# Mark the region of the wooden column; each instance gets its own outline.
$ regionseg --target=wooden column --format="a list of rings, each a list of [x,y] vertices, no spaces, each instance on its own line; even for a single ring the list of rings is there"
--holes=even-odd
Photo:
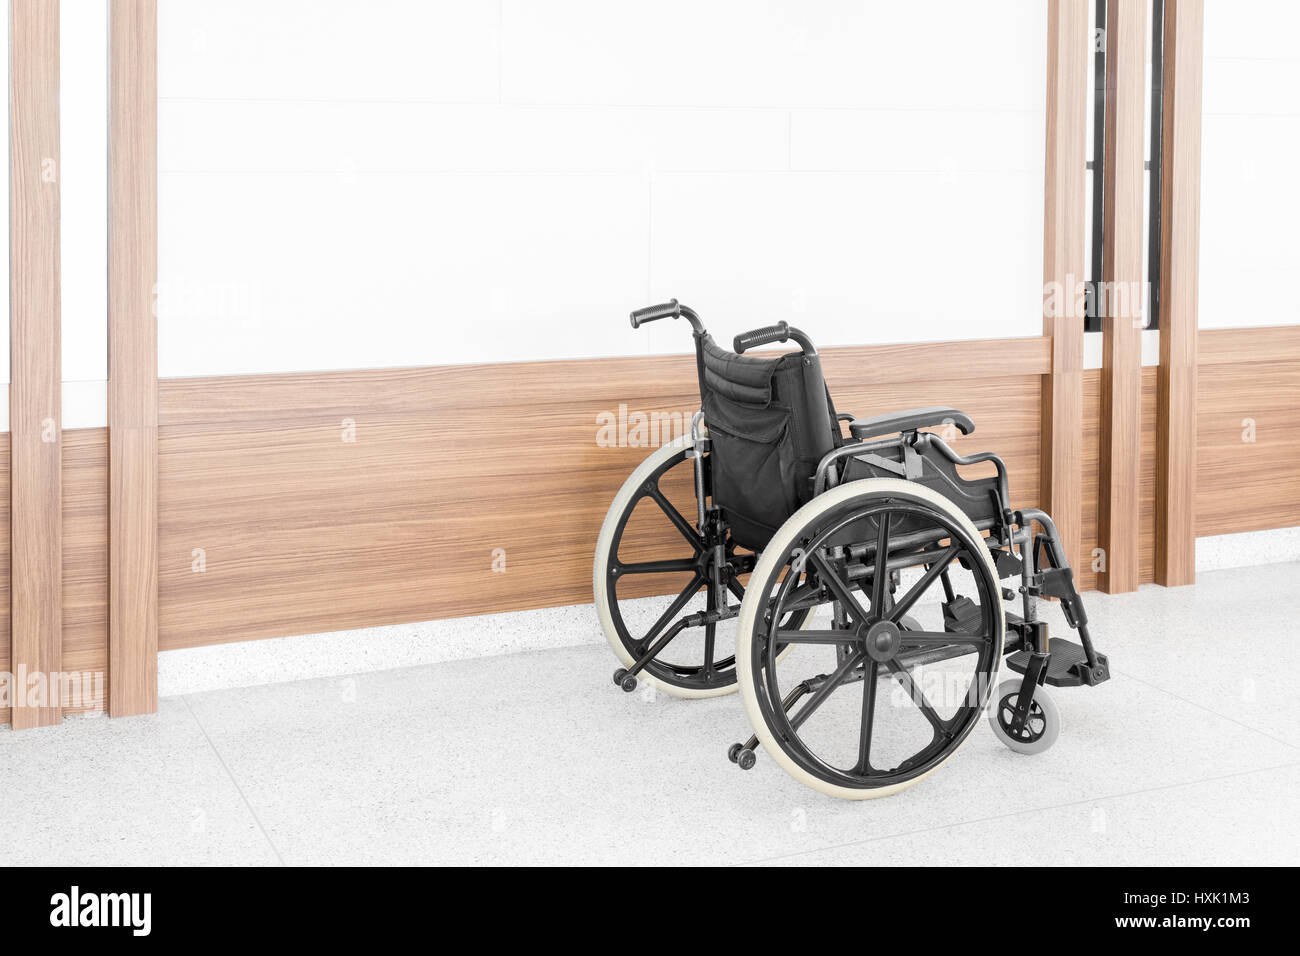
[[[1203,13],[1203,0],[1165,0],[1165,68],[1163,100],[1161,220],[1160,361],[1157,394],[1157,451],[1155,573],[1157,583],[1167,586],[1189,585],[1195,581],[1195,531],[1198,328],[1198,281]]]
[[[1141,324],[1145,297],[1142,285],[1145,81],[1145,5],[1127,0],[1107,0],[1103,261],[1103,292],[1099,297],[1103,334],[1103,352],[1099,459],[1099,541],[1105,555],[1105,567],[1099,578],[1100,589],[1112,593],[1132,591],[1138,587],[1141,388]]]
[[[11,671],[16,675],[11,725],[16,729],[59,723],[61,716],[58,674],[61,669],[62,621],[61,419],[59,107],[59,0],[12,0],[10,7],[10,307],[11,362],[10,409],[11,472]]]
[[[1043,506],[1054,517],[1070,561],[1078,566],[1081,558],[1083,312],[1076,307],[1076,293],[1084,275],[1086,123],[1090,37],[1087,0],[1050,0],[1048,21],[1044,249],[1044,336],[1051,338],[1051,373],[1043,378],[1041,434],[1041,495]]]
[[[158,580],[157,515],[157,340],[153,306],[157,267],[157,177],[156,144],[157,105],[156,0],[111,0],[109,35],[109,389],[109,647],[108,708],[111,716],[154,712],[157,708]]]

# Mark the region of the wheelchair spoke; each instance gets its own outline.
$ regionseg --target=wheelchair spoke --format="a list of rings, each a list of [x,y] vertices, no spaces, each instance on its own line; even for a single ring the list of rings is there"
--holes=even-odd
[[[873,726],[878,668],[878,663],[873,660],[867,660],[863,680],[863,698],[858,762],[855,768],[856,772],[865,775],[870,773],[870,748]]]
[[[896,622],[906,613],[947,568],[960,551],[960,546],[953,546],[948,549],[933,563],[929,566],[923,575],[911,589],[894,605],[889,614],[889,619]]]
[[[881,512],[878,518],[878,529],[872,585],[871,610],[876,616],[883,616],[889,576],[888,563],[888,542],[890,522],[890,512]]]
[[[972,635],[961,633],[916,631],[903,630],[901,634],[901,645],[905,647],[942,646],[946,645],[977,646],[987,645],[990,641],[989,637],[981,635]]]
[[[846,645],[854,642],[855,638],[854,632],[845,630],[797,630],[783,629],[776,632],[776,640],[780,644]]]
[[[827,585],[846,608],[862,623],[869,621],[869,615],[848,587],[840,579],[830,564],[821,554],[814,551],[809,554],[810,560],[816,565],[822,582]]]
[[[698,591],[705,580],[697,573],[664,613],[660,617],[651,628],[647,635],[639,643],[639,647],[643,648],[647,647],[684,607]]]
[[[929,722],[937,734],[948,734],[948,724],[941,720],[919,686],[915,681],[909,671],[894,660],[889,660],[886,665],[903,687],[908,696]]]
[[[726,583],[728,590],[738,599],[743,601],[745,593],[745,589],[734,576],[728,576]]]
[[[794,716],[790,717],[790,724],[796,730],[821,706],[833,690],[840,686],[852,671],[866,657],[861,651],[851,656],[847,656],[833,674],[829,676],[811,696],[805,705]]]
[[[697,564],[694,558],[688,559],[637,562],[628,564],[619,563],[616,568],[620,574],[646,574],[696,571]]]
[[[647,495],[652,498],[679,531],[697,552],[702,549],[702,543],[699,535],[695,528],[687,521],[667,499],[656,484],[654,487],[647,490]]]

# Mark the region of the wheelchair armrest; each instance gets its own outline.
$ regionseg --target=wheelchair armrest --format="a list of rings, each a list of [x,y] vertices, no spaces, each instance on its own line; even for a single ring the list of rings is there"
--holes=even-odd
[[[935,406],[909,410],[855,420],[850,425],[850,434],[861,440],[888,434],[916,431],[921,428],[951,424],[966,436],[974,431],[974,423],[970,417],[957,409],[945,406]]]

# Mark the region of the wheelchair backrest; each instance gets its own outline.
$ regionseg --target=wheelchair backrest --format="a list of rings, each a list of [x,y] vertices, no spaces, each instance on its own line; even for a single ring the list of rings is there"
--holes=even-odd
[[[739,545],[760,550],[785,520],[812,497],[813,478],[821,458],[841,443],[840,432],[817,355],[798,352],[771,357],[736,354],[717,345],[710,335],[699,337],[699,374],[702,405],[709,434],[713,502],[721,508]]]

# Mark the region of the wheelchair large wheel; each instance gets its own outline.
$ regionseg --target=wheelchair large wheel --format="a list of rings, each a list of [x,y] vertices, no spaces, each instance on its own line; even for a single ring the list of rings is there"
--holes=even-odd
[[[741,609],[737,667],[745,709],[762,747],[793,777],[829,795],[852,799],[886,796],[915,784],[949,760],[980,721],[1000,664],[1005,624],[999,582],[984,540],[967,516],[944,497],[918,484],[896,479],[868,479],[845,484],[813,499],[780,528],[756,565]],[[831,606],[831,628],[800,631],[771,626],[793,607]],[[790,561],[805,574],[783,574]]]
[[[707,608],[710,597],[712,552],[697,529],[691,438],[684,436],[655,450],[626,480],[611,505],[598,538],[593,569],[593,586],[596,608],[604,634],[624,667],[631,667],[657,637],[684,615]],[[712,626],[686,629],[638,675],[643,682],[675,697],[708,698],[736,691],[735,653],[738,625],[734,617]],[[744,577],[757,558],[725,541],[727,600],[734,605],[745,595]],[[810,615],[805,612],[787,615],[787,626],[800,628]]]

